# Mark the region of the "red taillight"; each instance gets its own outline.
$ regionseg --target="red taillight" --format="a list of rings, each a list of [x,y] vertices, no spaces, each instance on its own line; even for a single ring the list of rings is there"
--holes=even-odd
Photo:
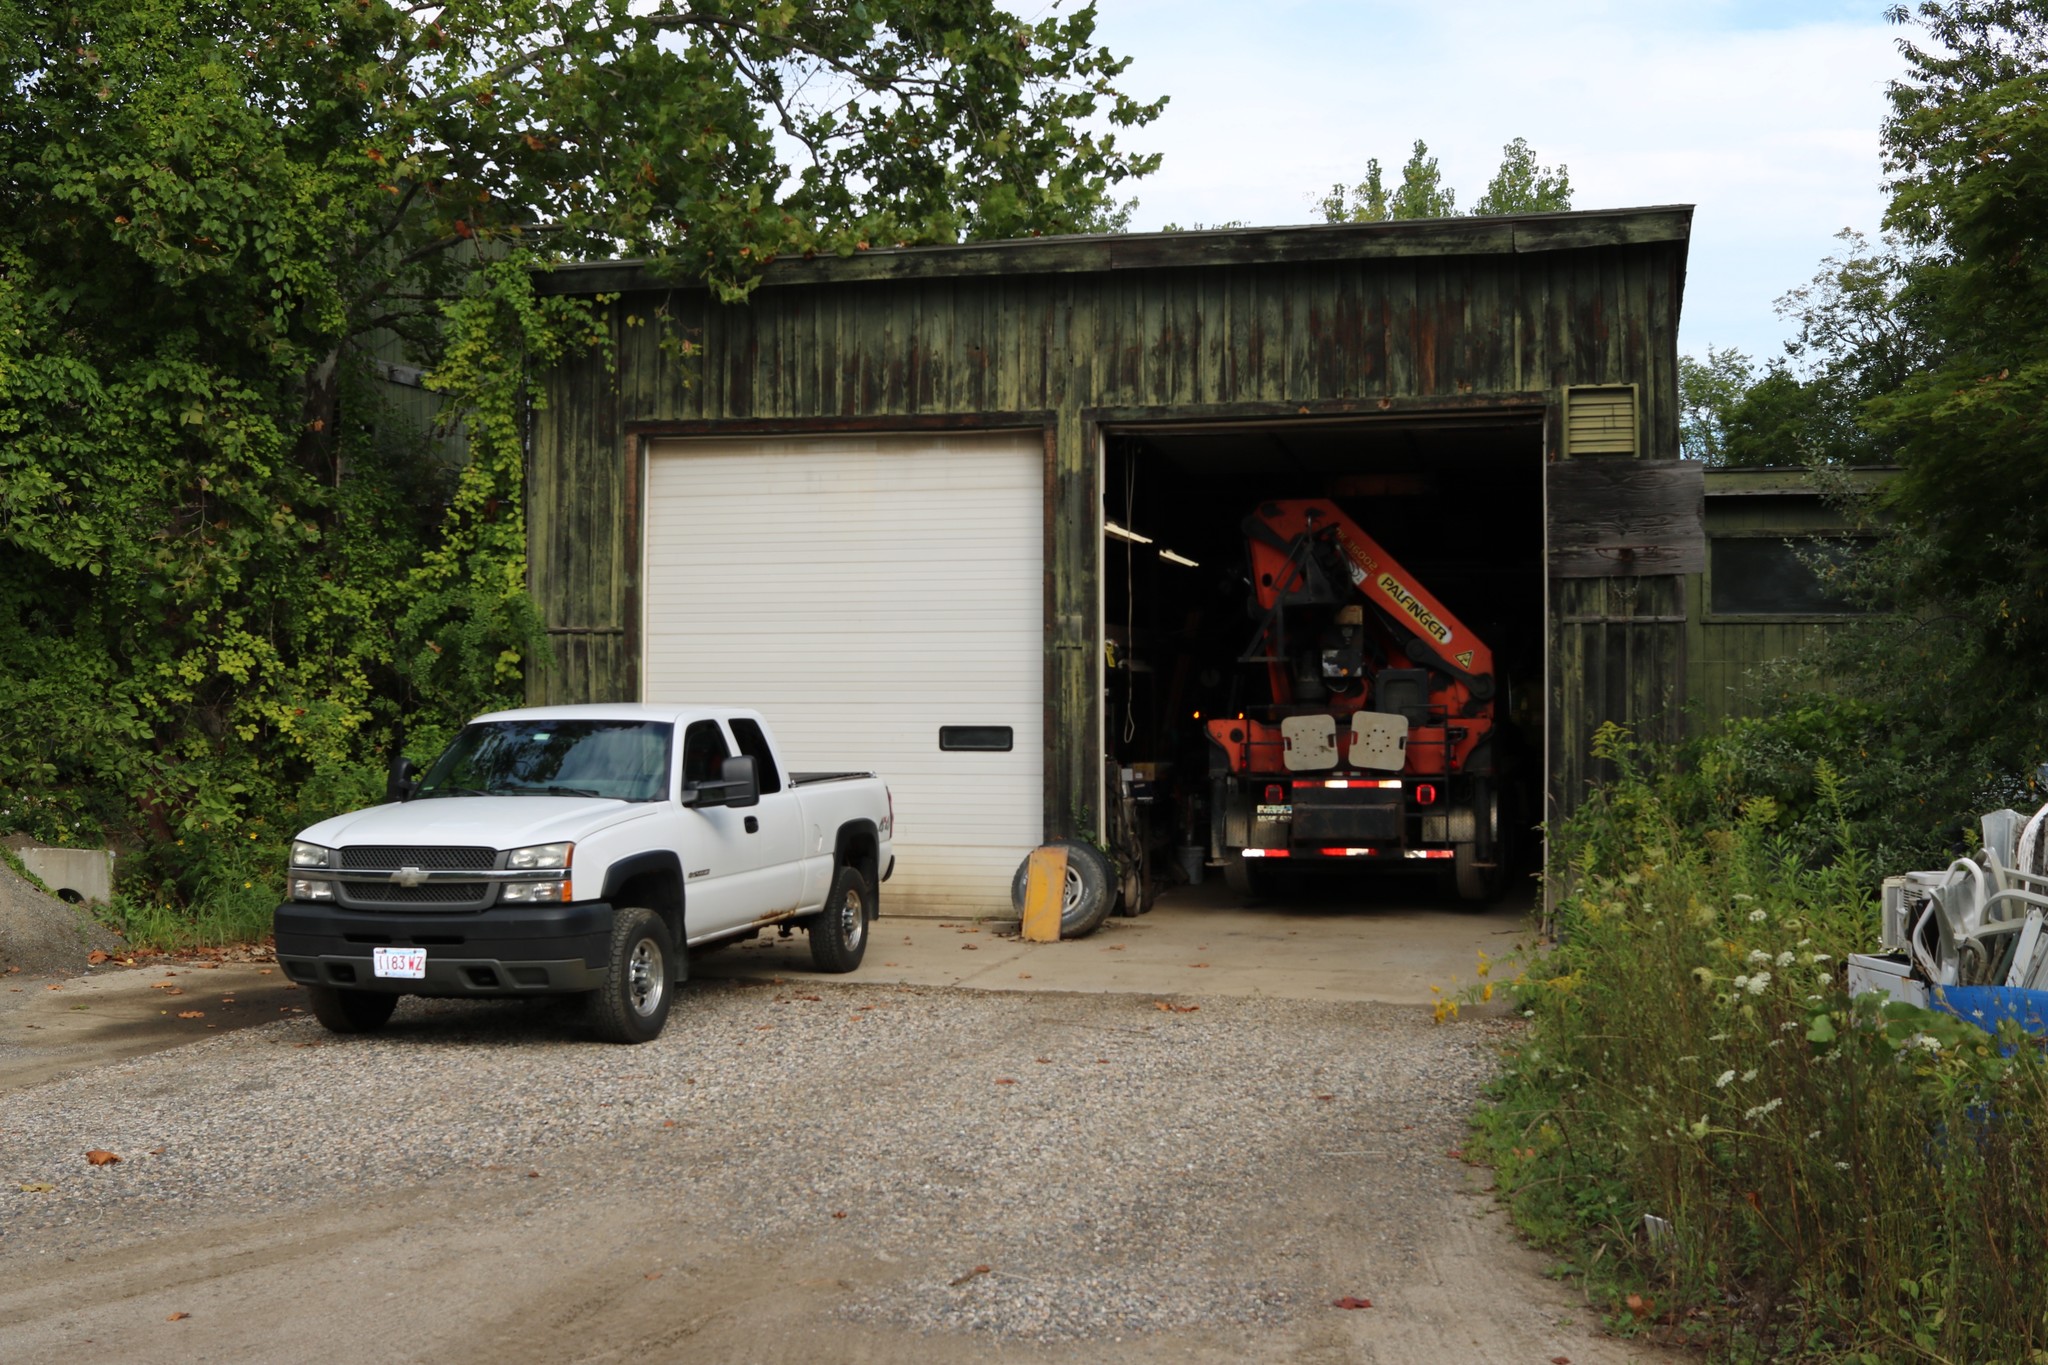
[[[1291,856],[1291,850],[1287,849],[1247,848],[1241,851],[1244,858],[1286,858]]]
[[[1288,795],[1286,787],[1281,784],[1268,784],[1264,790],[1264,799],[1266,804],[1271,805],[1285,804]]]
[[[1439,794],[1436,785],[1426,783],[1418,785],[1415,789],[1416,801],[1423,806],[1430,806],[1437,802]]]
[[[1368,847],[1326,847],[1318,850],[1321,855],[1327,857],[1366,857],[1375,856],[1375,850]]]

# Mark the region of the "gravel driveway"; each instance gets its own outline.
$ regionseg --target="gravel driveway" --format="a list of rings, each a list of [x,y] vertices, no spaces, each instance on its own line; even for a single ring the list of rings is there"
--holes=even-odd
[[[1468,1167],[1452,1157],[1505,1022],[1434,1026],[1425,1010],[1367,1004],[979,992],[898,986],[693,982],[661,1040],[635,1049],[587,1043],[564,1012],[530,1005],[408,1001],[382,1036],[341,1040],[295,1018],[12,1094],[0,1112],[0,1359],[710,1359],[770,1361],[1087,1358],[1114,1344],[1118,1358],[1408,1360],[1442,1349],[1463,1360],[1634,1360],[1623,1344],[1590,1335],[1588,1315],[1507,1235]],[[117,1152],[119,1164],[89,1167],[87,1149]],[[1372,1299],[1373,1309],[1334,1309],[1342,1296]]]

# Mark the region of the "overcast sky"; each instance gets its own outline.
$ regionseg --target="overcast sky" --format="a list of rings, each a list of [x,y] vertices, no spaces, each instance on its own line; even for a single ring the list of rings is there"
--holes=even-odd
[[[1886,83],[1902,71],[1896,39],[1876,0],[1752,0],[1399,3],[1377,0],[1100,0],[1099,38],[1114,52],[1135,58],[1124,80],[1133,94],[1171,96],[1166,112],[1131,144],[1166,154],[1161,171],[1140,185],[1134,230],[1239,220],[1258,225],[1312,221],[1312,194],[1362,177],[1368,157],[1378,156],[1393,183],[1416,137],[1427,140],[1462,208],[1478,197],[1510,138],[1527,137],[1545,165],[1568,165],[1577,208],[1696,204],[1681,335],[1685,352],[1734,344],[1760,360],[1777,354],[1788,330],[1772,309],[1779,295],[1810,277],[1841,227],[1875,234],[1882,209],[1878,139]]]

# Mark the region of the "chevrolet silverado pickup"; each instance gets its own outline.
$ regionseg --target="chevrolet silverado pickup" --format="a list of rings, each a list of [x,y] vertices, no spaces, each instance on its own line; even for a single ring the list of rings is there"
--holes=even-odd
[[[314,1014],[329,1030],[352,1034],[381,1028],[401,997],[586,995],[594,1031],[611,1042],[644,1043],[660,1033],[692,948],[753,936],[769,926],[804,928],[814,966],[825,972],[852,972],[862,960],[882,883],[894,872],[892,796],[873,773],[788,771],[760,714],[730,707],[623,704],[530,708],[483,715],[465,727],[423,774],[403,760],[394,766],[386,804],[334,817],[300,832],[289,853],[288,900],[275,911],[276,957],[285,976],[307,988]]]

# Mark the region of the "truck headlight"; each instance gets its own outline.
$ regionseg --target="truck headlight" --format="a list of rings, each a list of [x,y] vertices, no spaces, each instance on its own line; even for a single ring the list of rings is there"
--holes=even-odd
[[[333,900],[335,896],[334,883],[328,881],[299,878],[293,878],[290,883],[292,899],[296,901],[318,901]]]
[[[290,865],[293,869],[316,868],[328,868],[336,866],[334,851],[325,847],[302,841],[293,841],[289,857]]]
[[[526,882],[509,882],[501,884],[500,903],[519,904],[565,902],[572,900],[571,883],[566,879]]]
[[[562,842],[514,849],[507,855],[506,868],[515,870],[536,869],[565,869],[570,867],[574,844],[567,842]]]

